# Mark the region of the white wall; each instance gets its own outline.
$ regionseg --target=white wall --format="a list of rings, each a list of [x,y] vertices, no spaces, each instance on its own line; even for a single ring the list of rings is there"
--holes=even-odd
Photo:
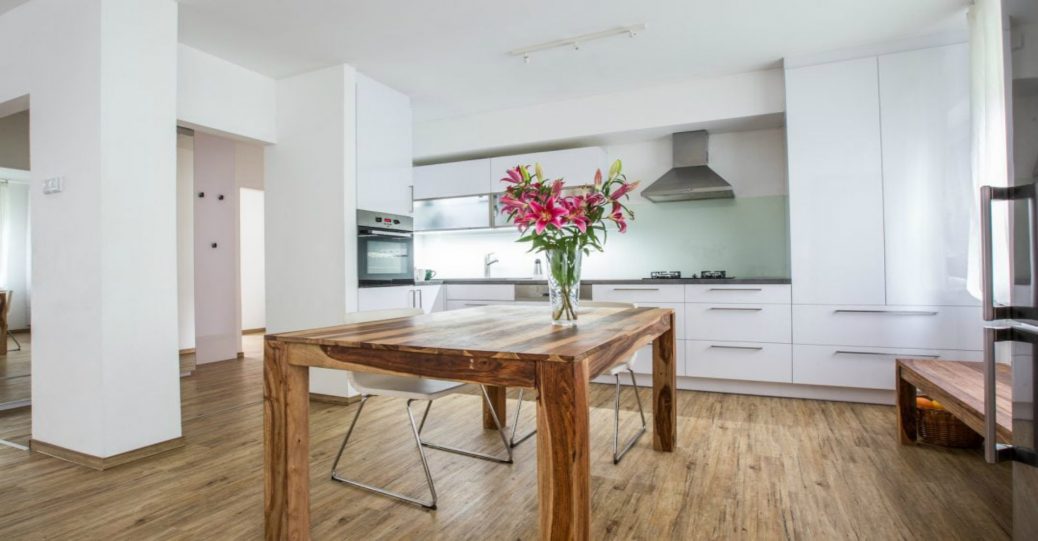
[[[415,125],[415,159],[421,160],[515,147],[643,130],[779,113],[785,111],[783,70],[768,70],[718,77],[697,79],[674,84],[494,111],[460,117],[422,122]]]
[[[11,67],[0,81],[0,101],[31,91],[32,184],[37,188],[44,178],[64,176],[65,191],[51,195],[32,189],[33,354],[32,421],[34,439],[92,455],[110,456],[181,435],[177,351],[175,189],[176,52],[176,4],[169,0],[34,0],[0,16],[0,67]]]
[[[265,328],[265,270],[264,221],[264,191],[241,187],[240,192],[240,243],[241,325],[243,329],[248,330]]]
[[[194,201],[195,197],[194,184],[194,173],[193,136],[178,133],[177,142],[177,230],[178,306],[179,349],[183,350],[195,348],[194,260]]]
[[[238,221],[239,204],[236,177],[236,155],[235,142],[229,139],[196,131],[194,142],[194,283],[196,362],[200,364],[236,358],[241,346]],[[205,197],[198,197],[197,193],[204,193]]]
[[[209,54],[180,44],[178,48],[177,114],[181,124],[197,128],[202,127],[227,135],[234,135],[268,143],[276,142],[276,85],[274,80]]]
[[[266,326],[269,332],[281,332],[343,323],[346,311],[356,311],[356,278],[355,71],[351,66],[341,65],[278,80],[278,143],[266,150],[265,210],[266,254]],[[345,373],[311,369],[311,392],[347,395]]]

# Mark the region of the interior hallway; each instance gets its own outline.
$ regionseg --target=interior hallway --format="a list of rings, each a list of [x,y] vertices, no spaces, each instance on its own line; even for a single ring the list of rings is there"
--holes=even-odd
[[[680,391],[679,400],[679,443],[675,454],[653,454],[650,435],[645,436],[618,467],[610,463],[612,386],[592,384],[592,537],[598,539],[847,538],[864,532],[868,538],[1008,539],[1011,494],[1009,465],[988,466],[979,452],[927,447],[902,447],[896,443],[894,407]],[[221,539],[262,539],[262,335],[247,335],[244,340],[245,360],[200,365],[193,376],[181,380],[185,447],[100,473],[49,457],[0,446],[0,499],[11,503],[0,509],[0,539],[206,539],[219,530]],[[367,539],[535,539],[537,535],[536,446],[532,441],[517,447],[515,466],[504,466],[431,450],[428,455],[440,498],[440,510],[428,512],[328,481],[328,468],[355,407],[311,403],[311,457],[313,538],[338,539],[363,531]],[[403,401],[375,398],[368,404],[342,466],[344,473],[414,493],[424,490],[424,482],[406,426]],[[495,433],[479,430],[480,404],[474,394],[443,398],[433,407],[428,426],[429,440],[498,451]],[[28,439],[29,410],[0,412],[0,438],[24,443]],[[622,431],[634,429],[636,415],[632,395],[626,391]],[[522,421],[531,427],[534,408],[527,407]]]

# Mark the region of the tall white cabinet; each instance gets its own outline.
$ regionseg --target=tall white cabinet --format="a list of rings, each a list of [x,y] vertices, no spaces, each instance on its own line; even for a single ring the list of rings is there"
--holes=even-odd
[[[786,75],[791,248],[792,298],[795,304],[885,304],[882,159],[877,61],[875,57],[787,70]]]
[[[403,215],[409,215],[413,212],[412,151],[412,111],[409,97],[377,81],[358,73],[356,85],[356,138],[357,208]]]
[[[927,356],[943,359],[973,360],[980,357],[981,319],[978,304],[965,290],[972,184],[970,178],[969,51],[964,43],[788,69],[786,73],[792,289],[793,383],[890,391],[894,386],[894,359],[900,356]]]

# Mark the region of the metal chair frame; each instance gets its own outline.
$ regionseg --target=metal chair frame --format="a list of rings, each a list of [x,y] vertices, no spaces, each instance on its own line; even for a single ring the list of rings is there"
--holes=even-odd
[[[376,395],[369,394],[363,395],[331,468],[331,480],[390,497],[428,509],[435,510],[437,506],[437,496],[433,478],[428,463],[424,448],[430,448],[494,462],[510,464],[514,462],[512,449],[485,387],[480,385],[481,393],[490,410],[492,418],[506,450],[507,458],[504,458],[463,449],[428,442],[421,439],[421,432],[425,425],[433,400],[428,400],[420,422],[416,423],[411,406],[417,399],[408,399],[405,404],[412,432],[424,472],[430,494],[430,500],[424,500],[340,476],[337,472],[337,468],[367,400]]]

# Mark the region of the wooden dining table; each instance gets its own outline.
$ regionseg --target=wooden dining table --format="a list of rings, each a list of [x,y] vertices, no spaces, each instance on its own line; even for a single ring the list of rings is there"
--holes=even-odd
[[[653,344],[653,446],[656,451],[673,452],[676,436],[676,363],[674,311],[663,308],[581,308],[577,326],[552,325],[547,306],[504,306],[479,307],[403,318],[268,335],[265,340],[264,401],[265,537],[269,540],[303,540],[310,539],[308,370],[313,367],[408,375],[476,383],[492,387],[503,405],[504,390],[511,386],[537,389],[537,458],[540,538],[545,539],[588,540],[590,533],[589,380],[626,361],[640,348]]]

